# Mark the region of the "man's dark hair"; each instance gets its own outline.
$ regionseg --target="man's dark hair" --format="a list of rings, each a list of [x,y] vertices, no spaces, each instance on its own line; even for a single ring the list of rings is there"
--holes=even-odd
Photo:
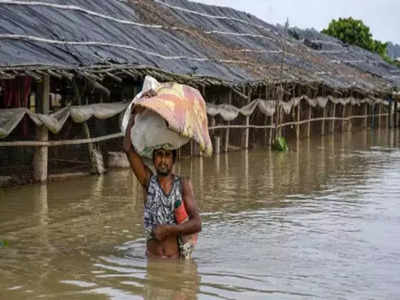
[[[173,161],[175,164],[177,157],[177,151],[175,148],[173,151],[172,149]],[[152,151],[152,161],[154,162],[155,155],[155,151],[159,149],[156,149]]]

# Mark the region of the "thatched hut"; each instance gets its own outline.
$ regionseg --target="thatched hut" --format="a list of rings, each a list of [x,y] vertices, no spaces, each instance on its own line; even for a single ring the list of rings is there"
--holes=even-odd
[[[88,155],[95,172],[102,173],[102,154],[119,150],[121,135],[118,124],[120,115],[127,103],[140,89],[145,75],[150,75],[161,81],[175,81],[199,88],[207,101],[211,133],[218,145],[216,153],[236,147],[247,148],[254,144],[270,144],[275,135],[309,136],[312,132],[325,134],[329,131],[350,129],[352,124],[369,125],[368,118],[387,117],[388,125],[397,123],[397,106],[391,110],[393,88],[400,85],[400,70],[387,64],[377,56],[315,32],[289,30],[271,25],[249,14],[231,9],[193,3],[185,0],[91,1],[85,0],[59,1],[5,1],[0,2],[0,141],[0,175],[21,170],[36,180],[43,181],[66,165],[70,168],[81,169],[89,164]],[[290,131],[288,125],[295,125],[296,130]]]

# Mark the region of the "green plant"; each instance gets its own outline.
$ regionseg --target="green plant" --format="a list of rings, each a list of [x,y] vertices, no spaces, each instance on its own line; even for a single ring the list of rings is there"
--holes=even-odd
[[[288,144],[285,138],[283,137],[278,137],[275,141],[272,146],[273,149],[277,151],[285,152],[289,150]]]

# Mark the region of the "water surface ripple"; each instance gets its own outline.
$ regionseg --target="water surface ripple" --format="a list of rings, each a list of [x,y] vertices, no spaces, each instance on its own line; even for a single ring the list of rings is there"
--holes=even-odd
[[[0,249],[0,299],[294,299],[400,299],[400,145],[399,133],[382,130],[317,138],[291,144],[289,153],[278,153],[263,149],[225,154],[210,158],[181,159],[176,167],[176,172],[191,177],[203,220],[203,229],[192,261],[148,261],[144,255],[145,245],[142,222],[143,193],[130,172],[126,170],[110,172],[103,177],[89,177],[42,185],[35,185],[0,189],[0,240],[7,240],[9,245]]]

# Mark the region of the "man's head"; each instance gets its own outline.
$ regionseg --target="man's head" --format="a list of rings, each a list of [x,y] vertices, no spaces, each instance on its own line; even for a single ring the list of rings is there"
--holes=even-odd
[[[161,148],[153,150],[153,163],[156,170],[157,174],[161,176],[165,176],[169,175],[172,171],[173,166],[176,160],[177,151],[175,150],[168,150]]]

